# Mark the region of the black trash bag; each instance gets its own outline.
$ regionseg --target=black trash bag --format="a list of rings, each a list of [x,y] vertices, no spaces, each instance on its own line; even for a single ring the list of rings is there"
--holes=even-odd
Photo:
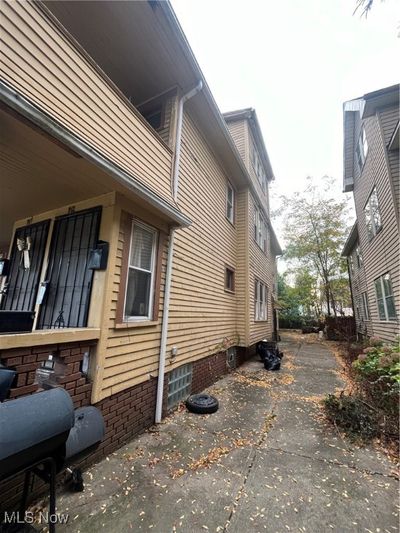
[[[256,346],[256,352],[260,357],[261,361],[265,362],[264,361],[267,356],[268,358],[271,353],[276,357],[280,359],[284,358],[283,357],[283,352],[280,351],[277,342],[270,342],[263,340],[264,341],[259,341]]]
[[[281,365],[281,360],[279,356],[273,351],[269,350],[265,356],[263,360],[264,364],[264,367],[266,370],[275,371],[279,370]]]

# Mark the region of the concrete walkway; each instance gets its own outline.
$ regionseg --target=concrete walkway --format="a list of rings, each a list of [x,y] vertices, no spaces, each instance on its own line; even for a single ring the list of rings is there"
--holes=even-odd
[[[188,413],[183,409],[85,473],[86,488],[83,494],[66,494],[58,499],[58,512],[70,514],[68,526],[59,526],[57,531],[80,532],[106,532],[147,531],[162,533],[176,532],[194,533],[207,531],[246,532],[378,532],[392,533],[398,530],[397,482],[393,476],[391,463],[373,449],[356,449],[346,442],[324,420],[319,401],[324,395],[342,386],[335,358],[325,346],[295,334],[287,334],[280,346],[285,353],[283,369],[276,373],[266,372],[258,360],[251,361],[208,389],[220,400],[220,410],[212,415],[201,416]]]

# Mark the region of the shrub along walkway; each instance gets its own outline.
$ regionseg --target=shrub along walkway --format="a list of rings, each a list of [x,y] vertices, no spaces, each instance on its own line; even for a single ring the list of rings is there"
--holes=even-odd
[[[283,369],[276,373],[266,372],[258,360],[251,361],[208,389],[220,399],[220,410],[215,414],[203,416],[191,414],[182,409],[157,426],[92,468],[85,474],[86,488],[83,494],[64,494],[58,501],[58,512],[70,514],[69,526],[59,526],[58,531],[79,532],[110,531],[114,533],[136,531],[200,533],[204,531],[251,532],[390,532],[398,531],[396,496],[397,482],[393,475],[391,463],[372,448],[358,449],[342,439],[335,429],[325,423],[320,405],[323,396],[342,386],[335,358],[325,346],[295,334],[285,334],[281,347],[285,353]]]

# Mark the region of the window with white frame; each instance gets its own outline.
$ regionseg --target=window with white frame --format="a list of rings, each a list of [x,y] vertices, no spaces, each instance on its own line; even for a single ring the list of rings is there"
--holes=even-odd
[[[354,274],[354,265],[353,252],[349,255],[348,259],[349,267],[351,274]]]
[[[357,266],[359,270],[362,267],[363,263],[362,255],[361,250],[359,245],[357,245],[356,248],[355,253],[356,251]]]
[[[376,187],[374,187],[370,195],[364,208],[364,211],[368,234],[370,239],[371,239],[379,232],[382,227],[381,218],[378,199]]]
[[[380,320],[388,321],[391,320],[396,320],[396,313],[392,285],[390,276],[389,272],[378,278],[374,281],[379,316]]]
[[[225,290],[229,291],[230,292],[234,292],[235,290],[235,274],[234,270],[226,266],[225,271]]]
[[[360,303],[359,297],[357,297],[356,300],[356,317],[360,320],[361,320]]]
[[[370,320],[369,306],[368,301],[368,296],[366,292],[363,292],[361,295],[362,299],[363,315],[364,319],[368,321],[369,320]]]
[[[251,160],[253,168],[263,192],[265,192],[267,187],[267,182],[265,173],[263,165],[257,152],[255,148],[253,147],[251,151]]]
[[[361,171],[363,167],[368,151],[368,145],[364,126],[362,126],[357,145],[356,149],[357,163],[358,161],[359,170]]]
[[[254,205],[254,237],[256,242],[261,249],[265,252],[267,251],[267,238],[268,234],[267,225],[259,209]]]
[[[151,319],[153,308],[153,292],[155,268],[155,258],[157,242],[157,231],[144,224],[133,220],[130,248],[128,268],[126,293],[124,311],[125,320],[138,320]]]
[[[254,297],[255,305],[255,321],[267,321],[267,314],[268,304],[267,300],[268,296],[268,290],[266,285],[259,280],[255,280],[255,293]]]
[[[226,217],[233,225],[234,221],[235,201],[235,194],[234,190],[229,183],[227,183],[226,192]]]

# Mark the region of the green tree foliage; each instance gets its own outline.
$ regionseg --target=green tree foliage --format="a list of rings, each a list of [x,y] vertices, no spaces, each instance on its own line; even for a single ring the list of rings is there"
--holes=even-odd
[[[323,177],[317,184],[312,178],[308,178],[307,188],[302,192],[295,192],[292,196],[282,196],[282,209],[284,217],[284,237],[287,245],[285,251],[284,258],[296,273],[295,280],[295,286],[301,295],[302,305],[310,312],[312,308],[315,314],[322,310],[321,305],[326,309],[328,315],[335,314],[351,302],[347,276],[347,265],[341,254],[349,230],[347,222],[348,211],[346,199],[338,200],[332,197],[330,192],[334,182],[333,178]]]

